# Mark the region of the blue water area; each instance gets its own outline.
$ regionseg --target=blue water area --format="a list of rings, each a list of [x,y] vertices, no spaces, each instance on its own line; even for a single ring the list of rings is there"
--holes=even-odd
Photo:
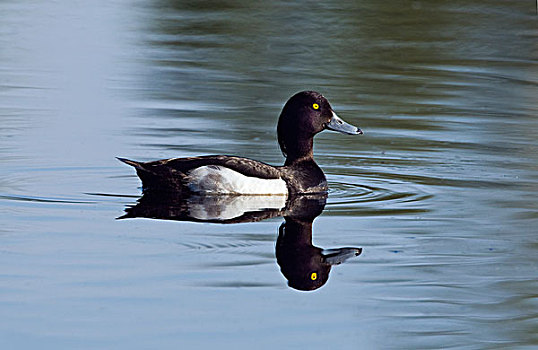
[[[538,349],[538,97],[537,5],[530,1],[349,1],[299,2],[76,1],[0,1],[0,345],[2,349],[300,348],[377,349]],[[124,157],[141,161],[212,154],[238,155],[281,166],[284,160],[276,139],[276,121],[287,99],[301,89],[322,92],[340,117],[365,131],[360,137],[324,132],[315,137],[315,159],[328,178],[329,196],[300,199],[256,197],[205,198],[143,195],[135,170],[114,158]]]

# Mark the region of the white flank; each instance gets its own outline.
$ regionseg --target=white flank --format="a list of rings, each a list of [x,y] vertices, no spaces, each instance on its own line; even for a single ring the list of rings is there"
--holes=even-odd
[[[247,195],[275,195],[286,196],[288,192],[285,181],[281,179],[263,179],[246,176],[234,170],[221,166],[215,166],[212,165],[195,168],[188,173],[188,185],[190,190],[197,193],[220,194]]]
[[[271,209],[275,209],[280,210],[284,208],[286,204],[286,196],[281,196],[253,195],[247,196],[217,196],[206,198],[202,201],[196,201],[188,205],[190,216],[197,219],[204,220],[227,220],[239,217],[247,212],[256,212]]]

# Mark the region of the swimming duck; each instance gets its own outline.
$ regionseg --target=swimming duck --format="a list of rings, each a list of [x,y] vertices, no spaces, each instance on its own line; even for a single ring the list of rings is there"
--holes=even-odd
[[[278,120],[277,131],[279,146],[286,160],[283,166],[274,166],[258,161],[241,157],[221,155],[166,159],[148,162],[139,162],[123,158],[117,158],[123,162],[134,167],[142,182],[143,190],[162,191],[175,191],[191,193],[226,195],[280,195],[327,192],[328,188],[324,173],[313,159],[313,139],[316,134],[326,129],[332,130],[351,135],[363,134],[362,130],[347,123],[337,116],[327,99],[316,91],[303,91],[292,96],[285,104]]]

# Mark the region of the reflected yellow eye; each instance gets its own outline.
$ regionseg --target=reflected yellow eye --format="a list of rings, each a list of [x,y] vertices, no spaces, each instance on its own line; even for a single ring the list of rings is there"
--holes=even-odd
[[[317,273],[315,272],[313,272],[310,277],[311,277],[311,281],[312,279],[313,281],[317,279]]]
[[[315,103],[311,106],[316,110],[318,110],[319,109],[319,105],[316,103]]]

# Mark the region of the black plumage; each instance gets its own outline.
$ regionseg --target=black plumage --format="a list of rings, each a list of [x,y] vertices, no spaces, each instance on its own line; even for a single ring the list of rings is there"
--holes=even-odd
[[[258,161],[241,157],[222,155],[166,159],[148,162],[139,162],[123,158],[117,159],[134,167],[142,182],[144,190],[189,192],[189,173],[194,169],[205,166],[224,167],[235,171],[246,176],[262,179],[281,179],[285,181],[289,193],[313,193],[326,192],[328,188],[325,176],[323,172],[313,159],[313,139],[316,134],[324,130],[329,129],[349,134],[362,134],[361,130],[342,121],[334,112],[327,99],[317,92],[309,91],[303,91],[292,96],[284,106],[279,118],[277,129],[278,140],[281,149],[287,160],[283,166],[274,166]]]

